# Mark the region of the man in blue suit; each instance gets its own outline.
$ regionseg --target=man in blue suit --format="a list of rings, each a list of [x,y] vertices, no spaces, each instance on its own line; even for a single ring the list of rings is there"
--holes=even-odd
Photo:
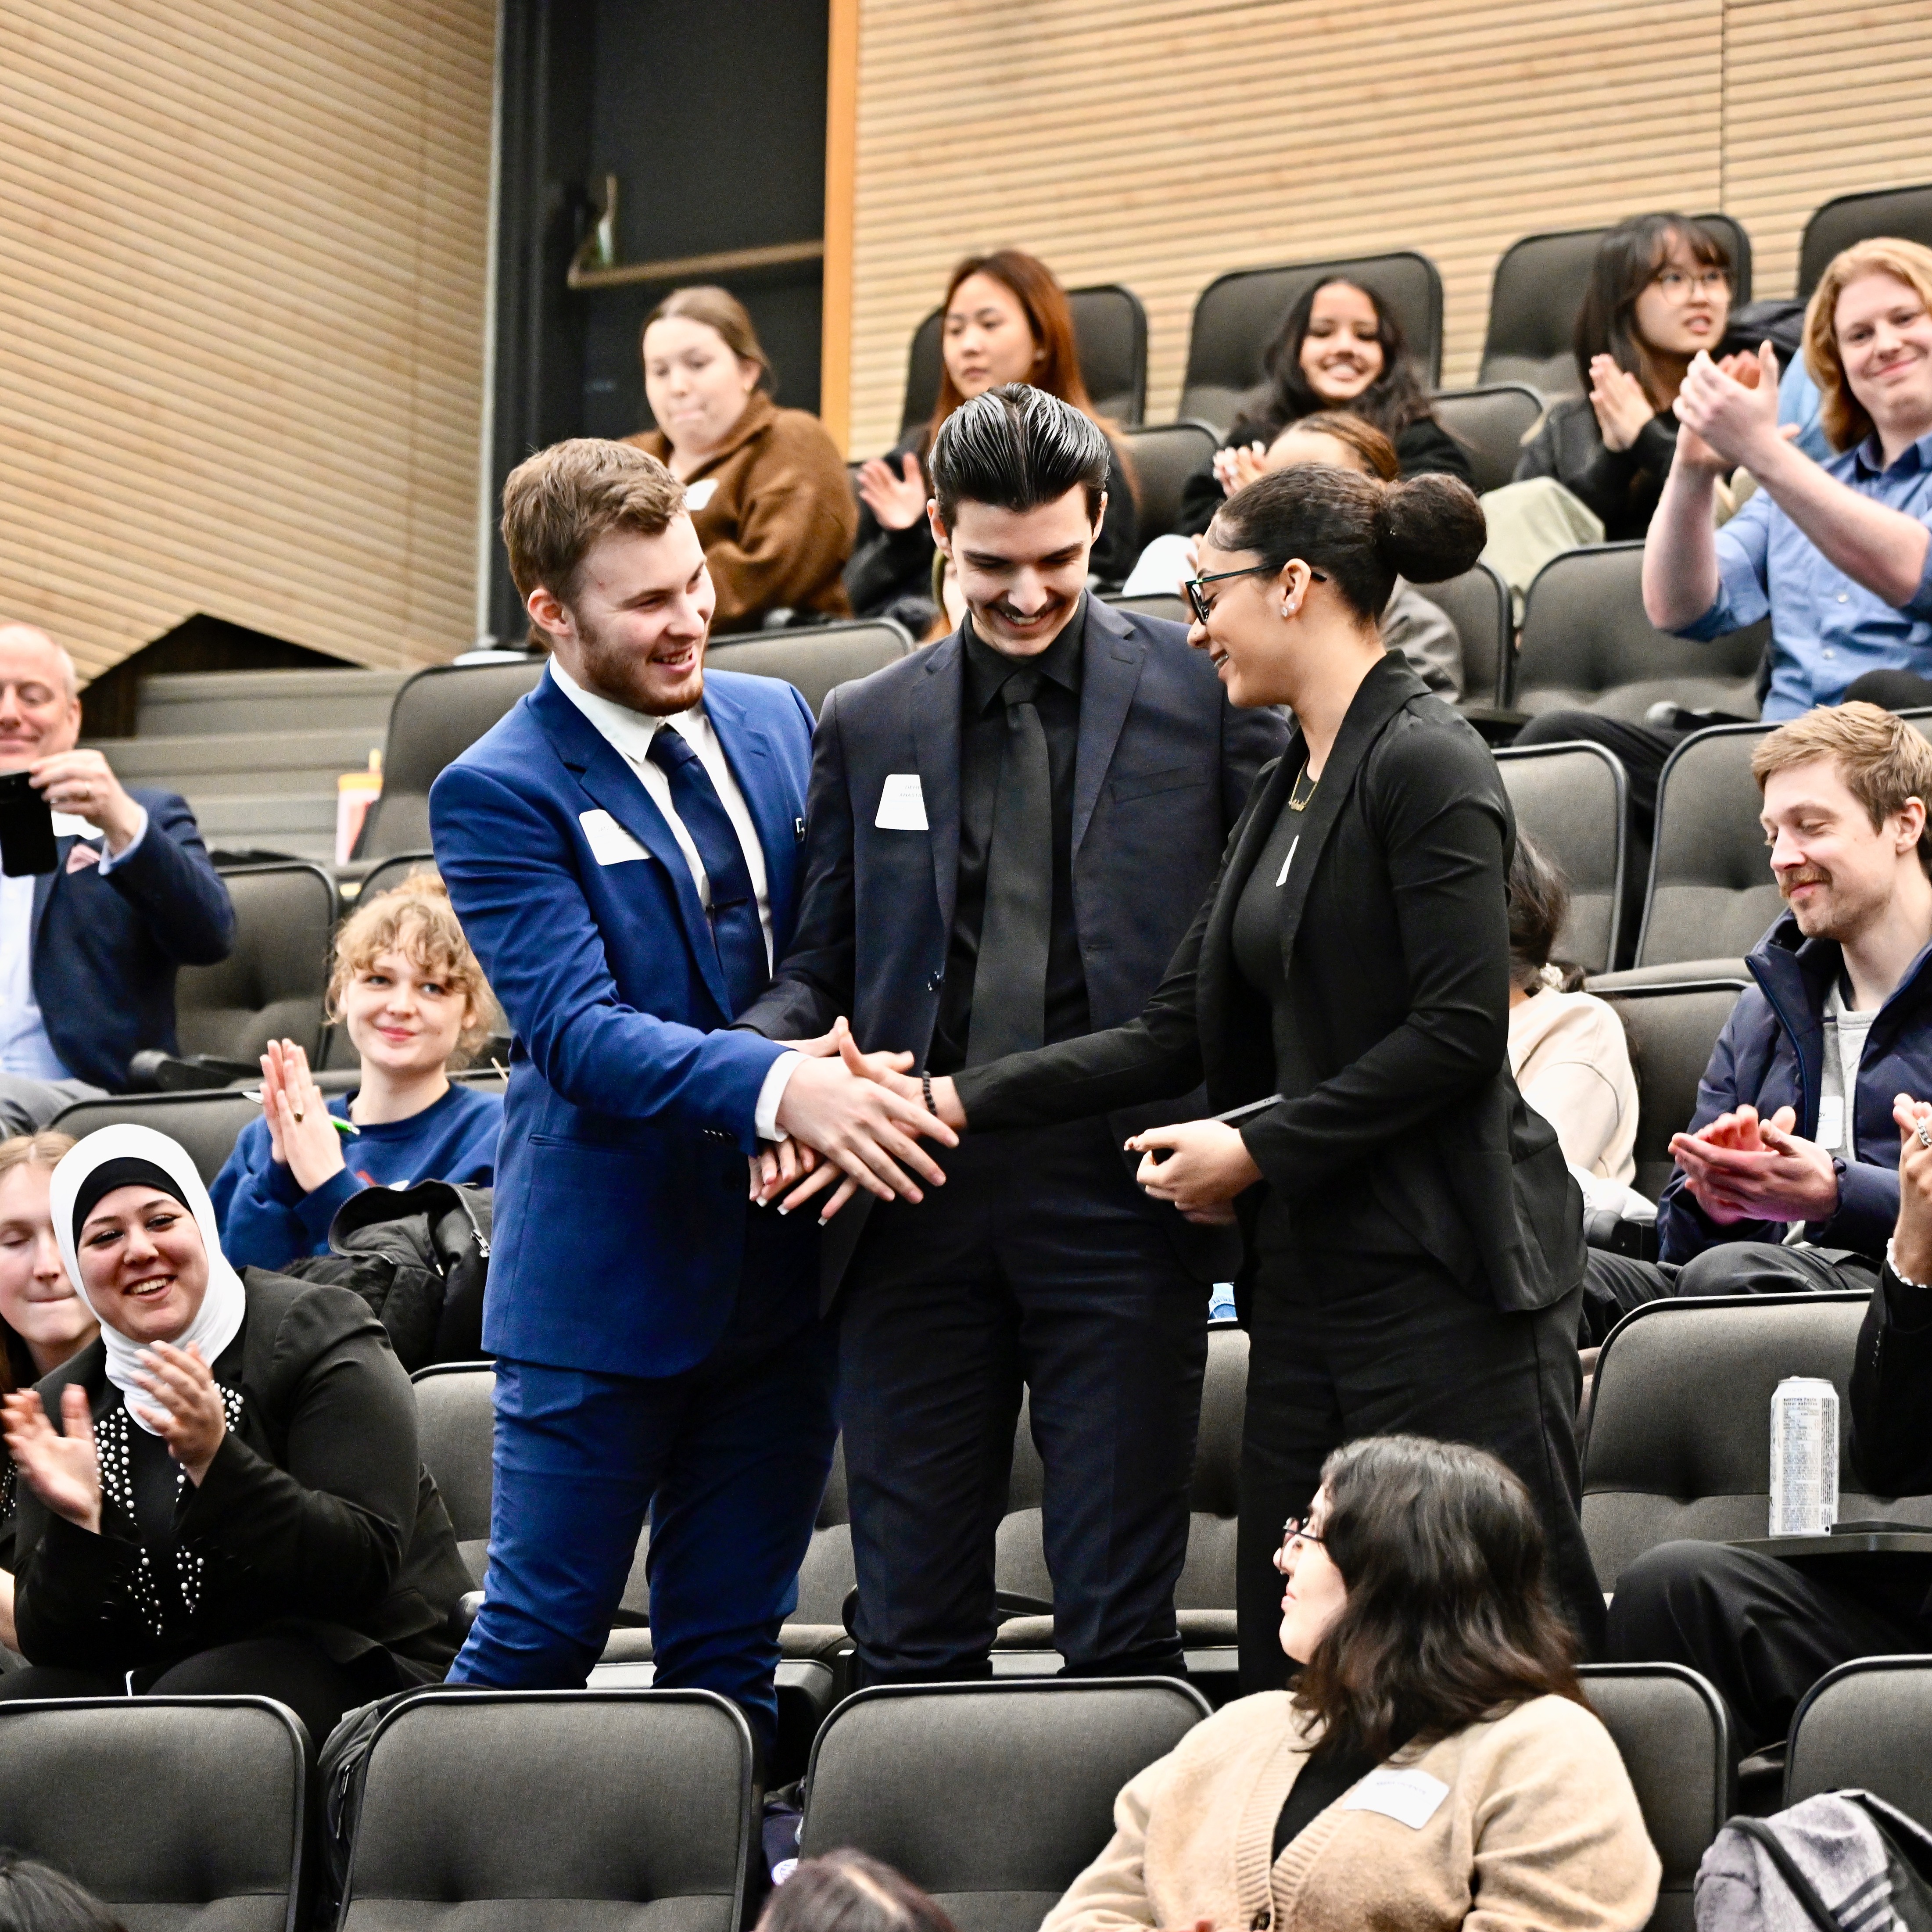
[[[1271,711],[1236,711],[1180,626],[1108,608],[1086,591],[1090,548],[1105,512],[1109,445],[1090,418],[1038,388],[997,388],[956,411],[934,440],[932,524],[969,608],[953,636],[830,698],[814,741],[806,905],[776,984],[743,1018],[769,1036],[817,1035],[844,1014],[866,1049],[909,1049],[928,1076],[1120,1024],[1138,1015],[1210,886],[1224,843],[1260,768],[1285,746],[1287,726]],[[1180,1671],[1184,1658],[1173,1600],[1186,1546],[1210,1282],[1232,1274],[1238,1253],[1232,1227],[1194,1227],[1139,1192],[1120,1143],[1132,1131],[1205,1110],[1197,1098],[1114,1120],[970,1137],[945,1160],[950,1184],[921,1208],[860,1201],[837,1214],[824,1237],[825,1294],[842,1293],[841,1406],[859,1592],[859,1663],[872,1682],[984,1677],[994,1625],[994,1552],[1023,1382],[1046,1475],[1042,1532],[1059,1648],[1073,1674]]]
[[[764,988],[795,920],[810,751],[810,712],[788,684],[703,669],[714,593],[680,484],[656,459],[627,445],[580,439],[532,456],[506,482],[502,530],[514,580],[554,652],[547,675],[522,704],[438,778],[430,798],[434,846],[454,904],[514,1029],[484,1340],[496,1356],[495,1490],[484,1603],[450,1681],[511,1688],[580,1685],[604,1645],[649,1510],[650,1612],[658,1683],[712,1688],[738,1700],[768,1745],[775,1735],[777,1641],[826,1477],[833,1440],[832,1341],[817,1310],[815,1230],[751,1210],[745,1162],[760,1143],[794,1137],[880,1192],[920,1192],[907,1171],[943,1179],[914,1136],[953,1136],[914,1104],[880,1108],[836,1058],[808,1058],[728,1025]]]
[[[75,668],[67,652],[44,632],[27,625],[0,623],[0,772],[23,772],[53,812],[55,869],[38,876],[0,877],[0,1132],[32,1132],[74,1101],[126,1088],[130,1058],[144,1048],[176,1049],[175,983],[179,965],[215,964],[229,954],[236,935],[232,908],[185,801],[172,792],[123,788],[99,751],[77,748],[82,716]]]

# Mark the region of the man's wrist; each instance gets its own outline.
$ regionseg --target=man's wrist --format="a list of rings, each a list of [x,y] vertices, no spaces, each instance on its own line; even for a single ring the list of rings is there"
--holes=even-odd
[[[144,837],[148,828],[149,818],[146,808],[124,792],[119,794],[107,824],[104,824],[104,869],[111,869],[113,864],[124,861]]]
[[[794,1049],[786,1049],[772,1063],[763,1081],[754,1108],[754,1132],[759,1139],[773,1142],[784,1137],[777,1118],[789,1080],[805,1056]]]

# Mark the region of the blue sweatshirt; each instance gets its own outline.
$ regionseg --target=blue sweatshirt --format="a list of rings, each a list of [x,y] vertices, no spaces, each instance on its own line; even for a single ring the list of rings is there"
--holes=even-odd
[[[274,1162],[266,1121],[258,1118],[244,1129],[210,1190],[225,1254],[232,1265],[274,1268],[299,1256],[328,1252],[328,1232],[337,1210],[351,1197],[370,1186],[404,1186],[432,1178],[490,1186],[503,1119],[502,1096],[454,1083],[440,1099],[412,1117],[392,1122],[366,1125],[341,1138],[346,1167],[316,1190],[304,1194],[286,1165]],[[353,1094],[331,1100],[328,1111],[338,1119],[347,1120]]]

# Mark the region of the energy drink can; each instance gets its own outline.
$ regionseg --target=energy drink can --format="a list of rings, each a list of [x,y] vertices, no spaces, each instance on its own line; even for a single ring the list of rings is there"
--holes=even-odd
[[[1832,1382],[1823,1378],[1791,1377],[1779,1383],[1771,1400],[1769,1535],[1815,1535],[1827,1534],[1837,1520],[1838,1508],[1838,1396]]]

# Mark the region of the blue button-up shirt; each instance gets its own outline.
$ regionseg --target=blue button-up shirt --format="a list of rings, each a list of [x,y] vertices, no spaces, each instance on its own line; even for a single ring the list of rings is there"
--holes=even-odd
[[[1902,669],[1932,678],[1932,548],[1918,590],[1903,608],[1892,605],[1840,572],[1762,488],[1716,536],[1720,586],[1712,608],[1676,634],[1702,642],[1771,616],[1772,682],[1761,714],[1767,722],[1791,718],[1818,705],[1836,704],[1853,680],[1874,669]],[[1909,446],[1888,468],[1883,467],[1876,436],[1822,465],[1826,472],[1860,494],[1932,526],[1932,434]]]

